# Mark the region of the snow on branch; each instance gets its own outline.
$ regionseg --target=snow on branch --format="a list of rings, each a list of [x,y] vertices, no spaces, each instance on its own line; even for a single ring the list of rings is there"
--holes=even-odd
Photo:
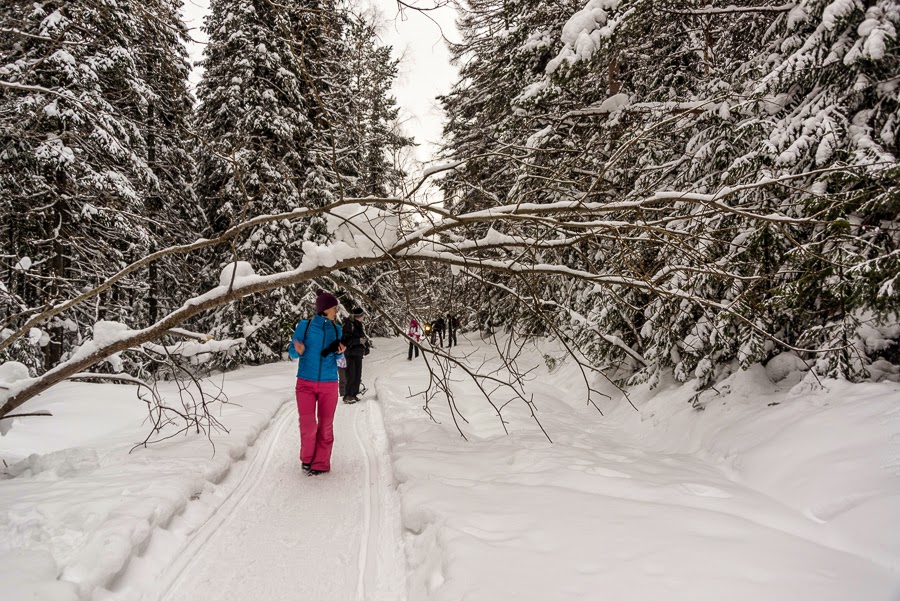
[[[814,220],[797,219],[774,213],[761,214],[727,205],[723,200],[749,189],[775,185],[818,172],[764,179],[751,184],[723,188],[712,194],[665,190],[634,201],[592,202],[569,200],[546,204],[520,203],[454,215],[445,210],[402,199],[367,198],[342,200],[319,208],[299,208],[287,213],[258,216],[235,226],[217,238],[166,248],[135,262],[90,291],[33,317],[26,326],[0,344],[1,351],[34,325],[101,293],[126,275],[164,256],[195,251],[223,244],[251,227],[270,222],[326,214],[335,238],[326,246],[304,241],[302,262],[293,269],[268,275],[238,274],[214,289],[193,298],[152,325],[139,331],[122,328],[106,331],[85,344],[68,359],[42,375],[15,382],[0,397],[0,415],[4,415],[60,381],[87,370],[111,355],[156,341],[169,332],[198,337],[178,327],[189,318],[248,296],[329,276],[335,271],[393,261],[421,261],[439,263],[462,269],[479,269],[521,276],[554,276],[577,279],[599,285],[638,289],[657,297],[694,303],[718,311],[735,313],[734,306],[693,295],[680,289],[630,275],[596,273],[559,264],[522,261],[519,257],[482,256],[486,250],[510,248],[534,249],[568,247],[597,236],[618,236],[619,230],[626,228],[648,232],[653,230],[638,220],[602,220],[604,214],[629,215],[631,211],[682,203],[692,203],[762,222],[808,226],[820,223]],[[440,235],[448,236],[470,224],[519,224],[546,230],[545,238],[490,232],[479,240],[440,241]],[[404,234],[399,227],[402,209],[426,218],[425,223]],[[737,275],[712,266],[695,268],[710,276],[737,281]],[[371,205],[394,204],[394,214]],[[565,229],[581,228],[579,235],[570,235]],[[188,352],[204,352],[199,344]],[[572,219],[576,217],[586,219],[586,224]]]
[[[568,214],[588,215],[643,208],[675,201],[698,203],[758,220],[791,224],[810,224],[810,220],[789,218],[778,214],[758,215],[726,205],[720,201],[724,198],[755,187],[766,186],[833,170],[816,171],[764,180],[748,185],[725,188],[714,194],[701,194],[688,192],[664,191],[641,200],[622,202],[587,202],[576,200],[544,204],[524,203],[503,206],[456,216],[439,208],[404,199],[390,198],[348,198],[317,208],[297,208],[289,212],[255,217],[234,226],[216,238],[198,240],[192,243],[165,248],[150,254],[130,264],[102,283],[72,299],[61,303],[34,316],[14,332],[0,342],[0,352],[6,349],[36,326],[75,306],[99,295],[127,276],[166,256],[185,254],[229,242],[247,230],[271,222],[307,218],[325,213],[341,220],[349,220],[348,216],[341,213],[340,208],[353,205],[362,206],[390,203],[398,207],[406,207],[414,211],[427,211],[444,218],[438,225],[425,225],[405,236],[407,245],[431,236],[454,229],[465,223],[491,222],[498,219],[528,221],[555,215]],[[604,227],[612,222],[597,222],[597,227]],[[362,232],[361,221],[352,226]],[[363,234],[370,237],[374,249],[375,241],[370,234]]]
[[[407,199],[412,197],[425,183],[430,177],[436,174],[457,169],[467,161],[463,160],[459,160],[448,163],[434,166],[425,169],[423,172],[419,182],[414,186],[406,196]]]
[[[754,13],[771,12],[775,13],[788,12],[794,9],[797,4],[791,3],[777,6],[740,6],[730,5],[726,7],[714,7],[710,6],[701,8],[691,9],[669,9],[665,8],[659,9],[664,12],[673,14],[694,15],[738,14],[745,13]]]
[[[84,45],[83,43],[63,40],[46,36],[37,35],[11,28],[0,27],[0,34],[5,34],[14,35],[27,38],[56,43],[56,44],[72,46],[80,45]]]
[[[34,327],[90,299],[98,296],[129,275],[164,257],[189,253],[229,242],[247,230],[271,222],[306,218],[333,210],[343,205],[357,203],[366,203],[369,199],[344,199],[319,208],[298,208],[286,213],[257,216],[234,226],[215,238],[209,239],[202,238],[192,243],[168,247],[155,252],[135,261],[98,285],[74,298],[59,304],[34,316],[14,332],[0,342],[0,352],[11,346],[14,342],[24,336]],[[396,199],[371,199],[373,202],[403,202]]]
[[[149,327],[139,330],[122,329],[105,335],[103,339],[87,342],[70,358],[38,377],[16,381],[5,394],[0,396],[4,402],[0,409],[0,415],[4,415],[13,410],[29,399],[77,373],[83,372],[112,355],[158,339],[170,330],[191,317],[250,295],[304,282],[327,275],[334,269],[344,269],[376,262],[376,258],[357,258],[324,265],[306,261],[297,269],[265,276],[237,278],[231,287],[219,286],[204,294],[188,300],[183,306],[167,315]]]
[[[33,92],[55,96],[64,99],[85,108],[85,106],[83,102],[70,93],[64,93],[42,86],[23,84],[4,80],[0,80],[0,88],[6,88],[16,90]]]
[[[191,338],[203,342],[207,342],[213,340],[213,338],[211,335],[202,333],[195,332],[180,328],[172,328],[169,332],[170,334],[184,336],[182,337]]]

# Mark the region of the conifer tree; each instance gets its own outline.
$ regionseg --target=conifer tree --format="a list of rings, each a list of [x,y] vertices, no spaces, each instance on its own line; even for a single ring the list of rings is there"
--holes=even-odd
[[[471,3],[470,23],[491,22],[481,10],[514,17],[506,33],[473,43],[459,83],[447,101],[449,155],[470,159],[445,185],[451,203],[476,198],[482,205],[565,200],[611,202],[643,199],[661,190],[706,194],[745,185],[723,202],[745,212],[786,217],[767,221],[688,202],[670,202],[653,213],[609,215],[626,221],[659,219],[660,229],[623,230],[574,245],[547,259],[587,272],[631,277],[677,293],[675,297],[631,289],[576,285],[547,278],[533,290],[536,296],[567,299],[567,309],[554,316],[600,366],[625,365],[640,380],[656,381],[663,369],[707,387],[732,361],[746,366],[786,350],[782,343],[820,350],[809,355],[821,373],[855,379],[865,376],[867,363],[892,355],[889,323],[897,317],[897,104],[892,76],[898,69],[897,32],[900,16],[894,3],[809,0],[790,6],[775,2],[704,7],[688,1],[590,0],[563,8],[563,16],[520,9],[528,3],[486,2]],[[536,73],[516,64],[517,82],[508,77],[504,61],[540,47],[547,48]],[[482,294],[486,307],[503,304],[503,291]],[[820,226],[787,223],[789,219],[825,220]],[[783,185],[759,184],[764,178],[792,178]],[[463,20],[463,36],[479,29]],[[570,321],[570,310],[588,319]],[[539,20],[526,26],[526,13]]]
[[[393,191],[402,175],[385,162],[387,152],[410,143],[391,129],[398,110],[388,92],[397,69],[388,49],[377,48],[372,27],[357,23],[336,2],[308,0],[288,5],[240,0],[214,0],[206,28],[211,36],[204,61],[206,71],[198,89],[200,103],[196,120],[198,134],[203,143],[197,148],[199,168],[197,190],[214,235],[252,216],[322,205],[341,197]],[[263,299],[248,299],[239,306],[222,310],[211,317],[209,328],[216,336],[237,338],[254,333],[239,359],[262,362],[279,358],[295,322],[309,313],[308,290],[280,290]],[[208,280],[217,285],[220,267],[235,259],[251,262],[258,273],[281,272],[299,264],[304,256],[304,243],[320,244],[330,237],[326,218],[273,223],[253,231],[233,248],[232,255],[212,257]],[[342,274],[353,283],[355,274]],[[347,297],[347,304],[360,301]]]
[[[147,162],[155,177],[154,186],[147,191],[144,201],[144,214],[148,221],[151,234],[149,251],[194,239],[204,229],[205,223],[194,193],[194,157],[190,150],[194,143],[191,122],[194,101],[188,82],[191,67],[187,56],[186,45],[188,34],[179,14],[181,0],[153,0],[143,3],[144,15],[141,39],[137,43],[139,66],[148,83],[148,98],[142,122],[142,130],[147,140]],[[160,264],[153,263],[146,274],[145,314],[140,316],[152,324],[165,310],[180,304],[196,287],[196,269],[179,261],[164,261]]]
[[[200,143],[197,148],[198,180],[196,189],[208,221],[210,235],[216,235],[253,216],[285,211],[319,201],[331,192],[323,179],[316,180],[318,150],[315,146],[318,108],[310,86],[309,57],[312,44],[304,36],[310,29],[308,21],[316,16],[304,2],[293,5],[262,3],[249,0],[223,0],[212,2],[205,26],[209,39],[203,63],[205,70],[197,91],[200,102],[195,123]],[[222,266],[232,260],[250,261],[260,273],[284,270],[299,262],[303,240],[317,237],[310,223],[284,222],[258,228],[233,249],[233,256],[212,256],[208,279],[213,285]],[[267,327],[268,336],[256,336],[259,345],[248,350],[249,359],[258,360],[276,356],[270,345],[283,334],[271,320],[278,312],[289,312],[300,300],[294,295],[281,294],[263,301],[251,300],[215,313],[208,329],[218,337],[240,338],[248,328]]]
[[[189,106],[183,78],[185,71],[175,4],[170,0],[145,2],[141,11],[129,0],[121,0],[112,6],[102,1],[32,3],[16,0],[4,5],[0,18],[4,33],[0,46],[0,198],[5,288],[4,314],[12,326],[37,308],[69,298],[98,283],[129,261],[143,255],[164,232],[150,227],[145,213],[150,195],[168,196],[174,191],[181,196],[166,201],[180,206],[189,185],[188,166],[178,135],[149,125],[160,118],[168,129],[185,119]],[[116,286],[99,304],[53,320],[29,351],[18,345],[12,353],[26,353],[33,368],[51,367],[101,318],[121,320],[134,324],[142,318],[130,309],[146,293],[142,284],[133,278]]]
[[[412,139],[400,133],[398,124],[399,108],[391,94],[391,87],[397,76],[399,60],[391,57],[391,47],[378,45],[376,27],[361,17],[352,17],[346,31],[346,59],[343,66],[347,77],[347,93],[348,114],[338,138],[341,150],[339,164],[348,181],[348,196],[390,197],[399,192],[406,174],[391,160],[399,151],[412,144]]]

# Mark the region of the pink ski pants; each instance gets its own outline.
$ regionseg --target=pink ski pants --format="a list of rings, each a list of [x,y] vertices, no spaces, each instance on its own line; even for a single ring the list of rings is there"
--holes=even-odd
[[[313,382],[297,378],[296,396],[299,418],[300,440],[300,459],[302,463],[310,463],[313,470],[329,471],[334,438],[333,422],[338,400],[339,382]]]

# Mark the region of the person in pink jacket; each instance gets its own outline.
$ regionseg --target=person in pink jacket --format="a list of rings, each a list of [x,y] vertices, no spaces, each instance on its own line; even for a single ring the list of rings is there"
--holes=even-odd
[[[418,344],[423,336],[423,332],[416,319],[411,319],[409,324],[408,335],[410,339],[408,356],[408,360],[412,360],[414,352],[417,359],[419,354]]]

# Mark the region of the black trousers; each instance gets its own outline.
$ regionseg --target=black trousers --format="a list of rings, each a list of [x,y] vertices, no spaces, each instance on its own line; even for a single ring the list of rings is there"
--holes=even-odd
[[[456,330],[451,328],[448,332],[448,341],[447,348],[458,345],[456,334]]]
[[[408,360],[411,360],[413,357],[413,353],[415,353],[415,357],[418,358],[419,354],[419,349],[417,345],[413,342],[411,341],[409,344]]]
[[[354,356],[344,355],[348,366],[346,367],[347,377],[346,396],[358,396],[360,387],[361,381],[363,356]]]

